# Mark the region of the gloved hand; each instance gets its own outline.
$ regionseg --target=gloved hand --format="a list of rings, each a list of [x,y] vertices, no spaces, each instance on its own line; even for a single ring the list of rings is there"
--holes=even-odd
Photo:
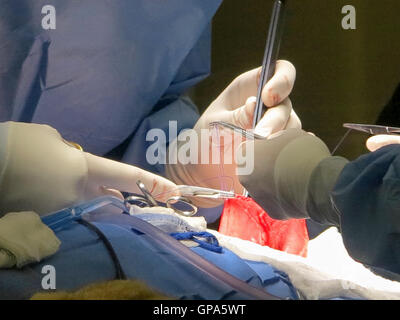
[[[195,149],[199,152],[194,157],[198,162],[185,164],[179,163],[169,163],[166,167],[166,176],[178,184],[188,184],[221,189],[219,177],[221,173],[220,163],[212,163],[210,155],[219,151],[214,148],[221,148],[213,143],[209,135],[201,134],[210,130],[209,123],[219,120],[232,123],[245,129],[251,129],[256,102],[257,90],[261,68],[257,68],[240,75],[227,87],[207,109],[195,125],[191,138],[197,137]],[[255,132],[262,135],[267,136],[281,130],[291,128],[301,128],[301,122],[292,108],[291,102],[288,97],[293,87],[296,75],[296,71],[293,65],[287,61],[278,61],[276,65],[276,72],[269,82],[264,87],[262,93],[262,99],[265,105],[270,107],[256,127]],[[220,160],[223,164],[224,177],[231,180],[229,184],[231,189],[239,194],[243,189],[236,175],[235,151],[231,146],[236,145],[234,141],[232,144],[223,144],[221,152],[223,156]],[[179,141],[179,137],[169,146],[169,153],[177,154],[186,141]],[[218,205],[218,201],[203,200],[196,203],[204,207],[210,207]],[[206,157],[207,163],[202,162],[202,157],[205,153]],[[226,160],[224,164],[224,159],[233,160],[231,164]]]
[[[46,125],[11,122],[0,123],[0,216],[12,211],[34,211],[40,214],[49,213],[56,210],[103,195],[111,195],[122,198],[120,191],[140,193],[136,185],[136,180],[141,180],[155,196],[168,190],[175,190],[177,185],[164,178],[135,167],[93,155],[79,150],[64,140],[56,130]],[[162,195],[158,200],[162,201],[166,199]],[[174,194],[174,191],[167,194]]]
[[[39,262],[44,258],[52,255],[57,252],[61,243],[52,230],[42,223],[39,216],[34,212],[10,212],[0,219],[0,268],[9,268],[16,267],[20,268],[32,262]]]
[[[373,152],[379,149],[384,146],[392,144],[400,144],[400,136],[394,135],[377,135],[369,138],[366,142],[366,147],[372,152]]]
[[[339,173],[347,161],[340,157],[332,157],[329,150],[322,140],[311,134],[299,129],[289,129],[277,133],[266,140],[256,140],[254,146],[255,170],[249,175],[240,175],[239,179],[250,195],[272,218],[283,220],[293,218],[311,218],[319,222],[326,222],[335,223],[337,219],[331,205],[329,195]]]
[[[261,67],[244,73],[235,78],[231,83],[217,98],[207,109],[196,124],[194,129],[209,129],[209,123],[216,120],[220,120],[232,123],[245,129],[251,129],[256,102],[257,89],[261,72]],[[287,128],[297,128],[301,127],[301,123],[293,109],[289,96],[293,88],[296,76],[296,71],[294,66],[289,61],[281,60],[276,62],[276,70],[274,76],[266,84],[262,92],[262,100],[267,107],[270,107],[256,127],[256,133],[266,136]]]

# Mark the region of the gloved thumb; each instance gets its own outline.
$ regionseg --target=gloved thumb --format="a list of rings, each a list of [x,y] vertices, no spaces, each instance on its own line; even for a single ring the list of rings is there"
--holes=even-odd
[[[366,147],[372,152],[373,152],[379,149],[384,146],[392,144],[400,144],[400,136],[390,135],[377,135],[369,138],[366,142]]]
[[[296,77],[296,70],[292,63],[288,61],[284,60],[279,60],[276,64],[276,68],[274,76],[268,81],[263,89],[262,94],[262,99],[265,105],[269,107],[275,106],[281,103],[286,98],[289,96],[293,88]]]
[[[227,121],[232,123],[244,129],[248,129],[252,128],[252,124],[255,110],[256,102],[256,98],[255,96],[251,96],[246,100],[245,105],[242,106],[229,112]]]

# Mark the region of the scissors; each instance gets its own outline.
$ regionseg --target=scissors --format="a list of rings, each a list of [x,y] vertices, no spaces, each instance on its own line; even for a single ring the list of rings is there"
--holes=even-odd
[[[141,181],[137,181],[137,185],[142,192],[144,196],[130,196],[123,200],[113,196],[102,196],[81,204],[71,207],[65,208],[42,217],[41,221],[54,231],[57,231],[63,228],[70,222],[80,219],[81,216],[85,214],[106,206],[111,205],[118,208],[127,213],[130,213],[131,205],[136,203],[140,206],[144,206],[151,207],[158,206],[157,202]],[[218,199],[225,198],[234,198],[235,194],[232,192],[200,187],[183,185],[179,185],[178,189],[183,196],[176,196],[170,197],[167,201],[167,207],[171,208],[177,213],[184,216],[193,216],[197,211],[198,209],[186,196]],[[188,211],[180,210],[172,205],[177,202],[181,202],[192,208]]]
[[[235,198],[234,192],[218,190],[216,189],[193,186],[183,185],[178,185],[178,190],[181,195],[179,196],[173,196],[167,199],[166,204],[167,207],[172,209],[178,214],[183,216],[188,217],[192,216],[197,213],[198,209],[188,197],[194,197],[214,199],[222,199]],[[134,204],[140,207],[153,207],[158,206],[158,203],[142,182],[137,180],[137,185],[142,192],[144,196],[136,195],[128,196],[125,200],[125,205],[130,205]],[[177,202],[184,206],[190,207],[190,210],[183,210],[176,207]]]
[[[345,123],[344,122],[343,127],[363,132],[365,132],[372,135],[387,134],[391,135],[392,134],[400,134],[400,128],[396,127],[392,127],[376,125],[357,124],[351,123]]]

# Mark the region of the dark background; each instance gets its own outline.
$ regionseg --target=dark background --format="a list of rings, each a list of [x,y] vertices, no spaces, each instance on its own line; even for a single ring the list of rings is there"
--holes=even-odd
[[[388,102],[400,80],[400,0],[288,0],[284,34],[281,45],[280,58],[290,60],[297,68],[297,78],[294,90],[291,96],[294,108],[301,119],[305,130],[313,132],[324,140],[332,150],[345,132],[341,125],[345,122],[366,123],[374,123],[383,107]],[[212,56],[212,75],[196,87],[192,93],[193,98],[201,111],[208,106],[236,75],[261,65],[273,2],[272,0],[224,0],[213,21]],[[367,151],[364,143],[368,135],[360,133],[351,133],[337,153],[352,159]],[[357,30],[342,30],[341,21],[344,16],[341,12],[343,6],[349,4],[356,7]]]

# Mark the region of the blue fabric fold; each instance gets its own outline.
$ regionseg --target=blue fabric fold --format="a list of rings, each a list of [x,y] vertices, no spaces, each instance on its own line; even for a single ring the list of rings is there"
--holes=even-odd
[[[222,0],[173,0],[167,1],[127,0],[115,1],[97,0],[75,1],[54,0],[50,3],[56,8],[56,30],[45,30],[41,27],[42,7],[49,4],[46,0],[22,0],[17,1],[4,1],[0,3],[2,30],[0,34],[0,62],[1,66],[0,83],[8,84],[0,87],[0,121],[13,120],[49,124],[58,130],[64,138],[81,144],[88,152],[104,155],[133,135],[139,139],[146,140],[143,135],[138,137],[136,133],[143,121],[156,111],[158,102],[168,95],[175,101],[188,89],[206,77],[210,71],[210,22]],[[181,127],[193,124],[195,113],[188,107],[187,112],[171,113],[159,123],[151,123],[159,128],[171,119],[182,123]],[[137,159],[124,157],[126,162],[135,163]]]
[[[175,238],[175,239],[180,241],[185,240],[191,240],[195,242],[202,248],[218,253],[222,253],[223,249],[214,235],[208,232],[183,232],[181,233],[171,233],[170,235]]]

